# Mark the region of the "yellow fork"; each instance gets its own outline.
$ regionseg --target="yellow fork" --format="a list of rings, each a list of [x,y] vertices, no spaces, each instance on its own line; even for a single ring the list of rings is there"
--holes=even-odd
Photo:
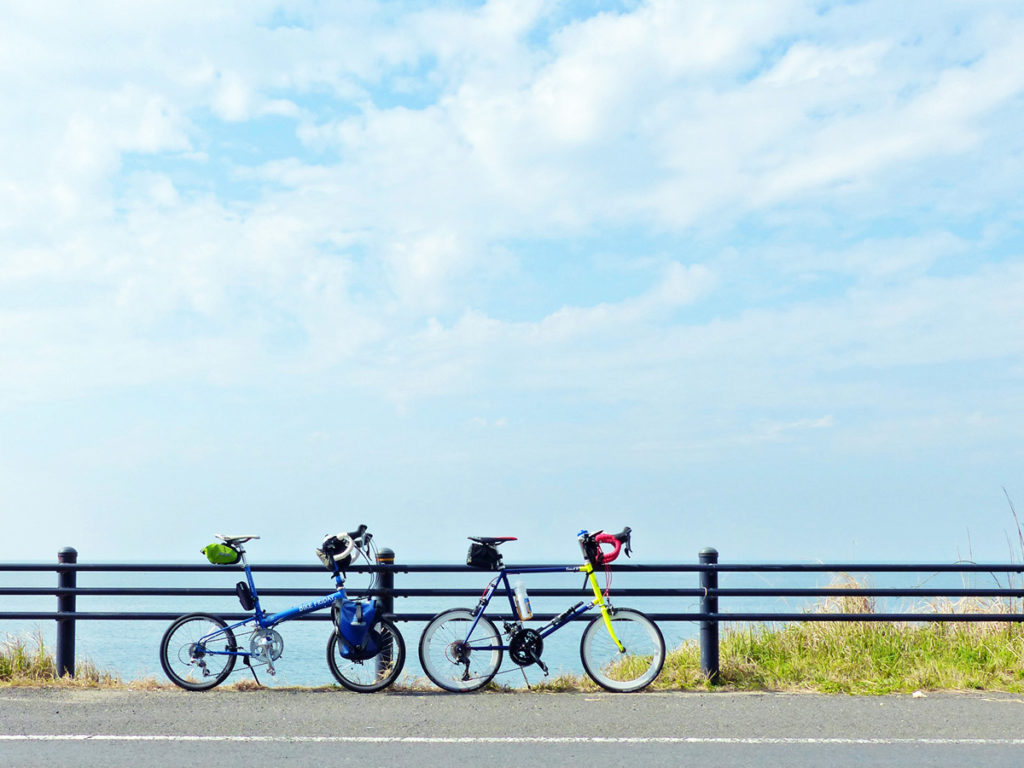
[[[613,628],[611,620],[611,614],[606,603],[594,572],[593,566],[589,562],[579,568],[580,571],[586,574],[595,596],[595,604],[599,606],[607,629],[611,637],[621,653],[625,653],[625,648],[618,638]]]

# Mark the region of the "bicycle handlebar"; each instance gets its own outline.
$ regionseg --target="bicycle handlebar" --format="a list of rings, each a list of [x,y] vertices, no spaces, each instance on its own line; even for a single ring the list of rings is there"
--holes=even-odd
[[[584,550],[595,565],[601,565],[610,563],[617,559],[623,549],[627,557],[631,556],[631,528],[627,526],[621,532],[613,534],[600,531],[593,534],[582,532],[582,537],[584,541]],[[602,550],[602,544],[612,547],[611,551]]]
[[[372,537],[365,524],[361,524],[356,530],[348,532],[340,532],[334,535],[329,535],[325,537],[322,548],[317,551],[325,565],[330,569],[332,565],[335,569],[343,560],[346,565],[351,560],[354,549],[365,556]]]

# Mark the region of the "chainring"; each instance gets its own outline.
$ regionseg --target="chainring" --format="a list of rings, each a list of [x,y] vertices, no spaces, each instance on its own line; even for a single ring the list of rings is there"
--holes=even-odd
[[[518,666],[528,666],[535,663],[534,655],[539,659],[543,650],[543,639],[537,631],[532,629],[521,629],[512,636],[509,645],[509,656]]]
[[[250,652],[254,657],[262,659],[276,660],[282,655],[284,644],[283,639],[279,633],[272,629],[262,629],[253,632],[250,642]]]

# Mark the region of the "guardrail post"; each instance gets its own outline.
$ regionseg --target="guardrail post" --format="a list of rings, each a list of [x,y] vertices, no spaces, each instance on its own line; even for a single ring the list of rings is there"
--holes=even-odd
[[[720,676],[719,655],[719,624],[717,619],[706,619],[701,622],[700,636],[701,670],[711,684],[718,684]],[[700,571],[700,585],[706,592],[701,601],[701,614],[718,614],[718,598],[709,596],[709,590],[718,588],[718,570],[709,569]],[[709,547],[699,551],[700,564],[711,565],[717,564],[719,554],[716,549]]]
[[[56,651],[56,664],[58,677],[75,677],[75,619],[59,618],[57,622]],[[73,569],[58,569],[58,589],[75,589],[77,585],[77,572]],[[57,594],[57,609],[59,613],[74,613],[76,609],[76,596],[72,594]],[[58,564],[77,564],[77,551],[71,547],[65,547],[57,554]]]
[[[390,569],[379,571],[379,581],[380,589],[383,594],[380,597],[381,607],[383,614],[393,614],[394,610],[394,571]],[[389,548],[383,548],[378,550],[376,561],[378,565],[390,566],[394,564],[395,558],[395,552]]]
[[[394,611],[394,570],[389,569],[378,572],[379,580],[379,587],[382,593],[379,599],[381,612],[386,615],[392,615]],[[389,566],[394,565],[395,553],[391,548],[382,548],[378,550],[376,560],[378,565]],[[378,674],[384,674],[391,661],[390,646],[378,656]]]

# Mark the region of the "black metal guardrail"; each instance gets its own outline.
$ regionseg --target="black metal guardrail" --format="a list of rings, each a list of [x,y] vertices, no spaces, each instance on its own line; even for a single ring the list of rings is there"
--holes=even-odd
[[[648,612],[651,619],[658,622],[700,622],[701,671],[714,683],[719,677],[719,625],[724,622],[776,623],[800,621],[895,622],[1024,622],[1024,601],[1016,605],[1013,599],[1024,598],[1024,587],[1000,586],[989,588],[886,588],[860,587],[853,591],[847,587],[792,588],[767,587],[719,588],[719,574],[750,573],[834,573],[857,574],[904,573],[953,573],[1024,574],[1023,563],[995,564],[972,563],[934,564],[883,563],[741,564],[719,563],[717,550],[708,547],[699,553],[697,564],[612,565],[611,572],[654,573],[695,573],[698,577],[695,587],[613,589],[614,597],[698,598],[699,612]],[[77,596],[235,596],[235,589],[187,587],[77,587],[78,572],[122,573],[141,572],[224,572],[225,566],[182,564],[77,563],[78,552],[70,547],[60,550],[56,564],[0,564],[0,573],[57,572],[57,587],[0,586],[0,596],[56,596],[56,611],[0,611],[0,620],[52,620],[57,622],[56,664],[59,675],[75,675],[75,623],[81,620],[122,621],[145,620],[172,621],[182,613],[76,611]],[[1001,612],[883,612],[861,613],[799,612],[719,612],[720,598],[817,598],[853,596],[893,598],[1005,598]],[[379,589],[352,592],[379,597],[385,614],[398,621],[426,622],[434,614],[394,611],[394,598],[439,597],[479,597],[480,587],[423,589],[395,586],[395,575],[418,573],[461,573],[478,576],[481,571],[461,565],[396,564],[392,550],[380,549],[376,565],[353,566],[352,572],[380,572]],[[303,573],[324,572],[320,565],[252,564],[253,572]],[[260,596],[312,597],[324,595],[324,589],[260,588]],[[533,597],[578,597],[580,589],[529,589]],[[295,620],[327,620],[326,611]],[[250,614],[222,613],[224,619],[241,620]],[[547,621],[556,614],[536,613],[533,619]]]

